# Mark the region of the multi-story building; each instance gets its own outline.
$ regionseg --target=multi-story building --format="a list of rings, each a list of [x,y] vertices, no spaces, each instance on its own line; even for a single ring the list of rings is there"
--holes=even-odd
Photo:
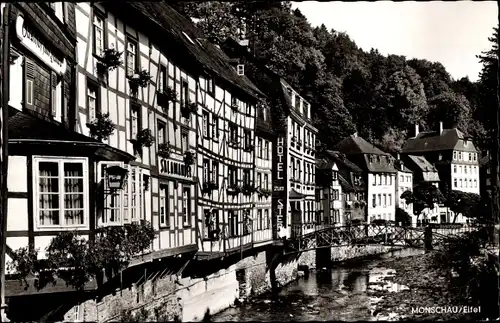
[[[335,151],[328,150],[321,154],[326,156],[334,161],[338,168],[338,177],[341,188],[341,195],[343,218],[341,221],[345,224],[355,222],[362,222],[366,221],[367,204],[366,197],[367,187],[363,178],[363,170],[355,164],[348,160],[345,154]]]
[[[107,114],[117,129],[107,138],[102,139],[117,150],[136,156],[134,160],[127,164],[121,161],[101,162],[95,167],[95,181],[103,185],[103,195],[94,195],[95,199],[103,200],[102,209],[96,209],[96,226],[121,225],[135,221],[146,220],[152,223],[156,234],[149,259],[180,253],[197,251],[197,213],[195,201],[198,195],[196,178],[197,172],[195,157],[197,120],[196,116],[203,107],[198,102],[199,68],[190,62],[196,59],[192,55],[180,60],[178,53],[188,52],[186,43],[190,42],[189,28],[179,33],[166,32],[172,26],[166,23],[167,15],[177,14],[166,5],[156,4],[128,3],[118,7],[106,4],[76,3],[76,17],[78,40],[77,52],[78,62],[77,128],[81,133],[91,135],[92,124],[101,120],[103,114]],[[118,165],[128,170],[127,186],[119,192],[108,192],[107,182],[103,181],[107,167]],[[169,91],[176,92],[176,97],[169,101],[165,97]],[[123,64],[110,65],[114,54]],[[154,17],[150,14],[156,11],[163,13]],[[175,50],[169,44],[176,43]]]
[[[407,204],[405,200],[400,198],[402,194],[406,191],[413,191],[413,172],[406,166],[404,161],[401,159],[399,154],[397,154],[397,158],[394,162],[394,165],[397,171],[396,180],[396,206],[402,209],[410,215],[413,215],[413,204]]]
[[[200,98],[203,108],[199,118],[200,129],[198,137],[197,151],[200,171],[200,192],[198,202],[199,213],[203,216],[203,243],[198,254],[198,259],[203,256],[212,257],[214,253],[229,254],[233,252],[250,249],[254,246],[272,242],[270,219],[270,198],[266,190],[271,190],[270,175],[270,154],[272,147],[269,140],[270,135],[264,135],[263,129],[259,128],[259,136],[256,135],[256,121],[264,114],[270,114],[266,107],[260,103],[264,96],[250,81],[244,74],[241,65],[231,61],[221,49],[207,42],[199,40],[203,49],[218,61],[219,65],[213,64],[213,75],[223,75],[225,79],[219,77],[215,82],[200,87]],[[267,122],[260,119],[260,124]]]
[[[339,170],[335,161],[324,158],[316,158],[316,213],[317,215],[316,224],[325,225],[331,225],[340,226],[345,224],[345,220],[343,215],[342,198],[343,195],[339,177]]]
[[[223,47],[230,57],[239,59],[240,64],[248,65],[255,75],[247,75],[270,99],[273,128],[276,135],[273,145],[273,176],[272,211],[273,227],[275,238],[283,238],[290,237],[292,233],[292,227],[302,230],[310,231],[314,229],[314,221],[316,208],[315,199],[315,144],[317,129],[312,125],[310,104],[287,84],[283,78],[269,70],[264,63],[259,61],[235,40],[230,39],[224,43]]]
[[[395,221],[395,195],[396,175],[397,171],[394,167],[393,159],[391,155],[382,151],[366,141],[355,134],[348,137],[343,140],[337,145],[336,150],[345,154],[350,161],[354,163],[364,171],[364,177],[367,184],[368,203],[367,220],[368,224],[375,219],[379,219],[391,221]]]
[[[426,182],[438,187],[439,187],[440,179],[437,169],[428,161],[422,156],[409,155],[405,156],[404,155],[400,157],[404,163],[406,168],[411,169],[413,173],[413,186]],[[440,220],[438,217],[441,207],[436,203],[433,208],[425,208],[420,215],[416,215],[413,213],[408,212],[412,217],[412,226],[419,226],[431,222],[436,223],[439,221],[443,223],[447,222],[442,215]],[[408,205],[413,211],[413,204]]]
[[[419,126],[415,125],[415,137],[408,139],[403,147],[403,153],[425,157],[425,159],[435,166],[439,174],[441,181],[439,185],[442,192],[449,190],[457,190],[465,192],[480,194],[479,159],[479,155],[471,139],[467,137],[457,128],[449,129],[443,129],[443,122],[440,122],[438,131],[433,131],[419,132]],[[450,214],[454,213],[446,208],[440,207],[439,214]],[[465,218],[459,215],[455,221],[461,222],[465,222]]]
[[[491,157],[488,151],[483,157],[481,157],[479,162],[480,168],[480,190],[481,194],[487,194],[491,196],[492,185],[491,164]]]

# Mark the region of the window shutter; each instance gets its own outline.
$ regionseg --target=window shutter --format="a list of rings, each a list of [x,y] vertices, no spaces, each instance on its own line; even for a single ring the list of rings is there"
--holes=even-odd
[[[34,63],[29,58],[25,58],[25,85],[24,102],[26,107],[30,107],[31,108],[34,104],[34,91],[35,67]]]

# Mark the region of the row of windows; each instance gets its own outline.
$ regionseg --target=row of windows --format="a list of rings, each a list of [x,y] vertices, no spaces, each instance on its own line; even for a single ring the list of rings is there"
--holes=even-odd
[[[454,180],[453,187],[456,188],[477,188],[478,186],[477,179],[459,179],[455,178]]]
[[[410,183],[412,182],[412,176],[410,175],[400,175],[400,182],[403,183],[405,182]]]
[[[304,115],[306,118],[310,118],[310,113],[311,113],[310,109],[310,105],[305,101],[289,87],[287,87],[287,93],[290,98],[293,107],[298,110],[299,113]]]
[[[474,161],[474,162],[478,160],[478,154],[476,153],[463,152],[459,151],[454,151],[453,154],[453,160],[464,161]]]
[[[379,206],[380,207],[384,207],[391,206],[392,204],[392,194],[388,194],[384,193],[382,194],[378,193],[380,194],[372,194],[372,206],[375,207]]]
[[[315,135],[311,132],[304,128],[303,131],[301,126],[297,123],[292,120],[291,123],[291,129],[290,134],[292,135],[292,139],[291,143],[292,147],[295,147],[299,150],[302,146],[305,149],[311,150],[311,155],[315,148]],[[303,138],[304,142],[301,142]]]
[[[477,174],[478,172],[478,166],[464,165],[454,165],[453,167],[453,171],[454,173],[473,174]]]
[[[254,230],[260,231],[261,230],[268,230],[271,226],[270,209],[257,209],[255,218],[250,217],[250,210],[236,211],[232,210],[228,211],[227,233],[229,237],[235,237],[240,235],[248,235]],[[222,225],[221,215],[217,209],[204,209],[204,215],[205,219],[204,224],[204,239],[211,238],[218,234],[222,233],[224,229]]]
[[[373,181],[373,186],[380,185],[392,185],[392,180],[393,182],[392,175],[388,174],[374,174]]]
[[[291,157],[291,160],[289,168],[291,176],[295,179],[301,181],[302,179],[302,173],[301,164],[303,163],[305,166],[304,177],[304,181],[307,183],[315,183],[315,170],[316,168],[314,164],[297,158]]]
[[[171,141],[167,139],[167,133],[168,133],[166,125],[163,121],[158,121],[157,126],[157,132],[156,143],[159,145],[169,142]],[[188,132],[188,131],[183,128],[181,130],[181,139],[180,146],[182,153],[183,153],[189,149]],[[178,128],[174,128],[174,132],[177,131]]]
[[[270,146],[268,141],[259,137],[256,137],[257,143],[257,158],[261,158],[265,160],[270,160],[271,152],[269,148]]]

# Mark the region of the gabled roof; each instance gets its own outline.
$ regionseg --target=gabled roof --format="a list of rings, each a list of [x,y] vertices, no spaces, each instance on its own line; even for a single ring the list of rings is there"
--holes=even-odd
[[[315,163],[316,163],[316,167],[317,169],[326,170],[330,170],[335,166],[335,162],[332,160],[331,160],[324,158],[316,158]]]
[[[434,165],[429,162],[426,158],[422,156],[408,155],[408,159],[409,157],[419,169],[422,172],[437,172],[437,170]]]
[[[329,157],[333,158],[339,168],[343,167],[348,169],[353,172],[360,173],[364,172],[363,171],[363,170],[355,164],[348,160],[345,155],[337,151],[329,150],[327,150],[326,153]]]
[[[476,152],[476,149],[472,141],[465,137],[465,136],[457,127],[452,129],[444,129],[441,134],[437,131],[420,132],[416,137],[408,139],[405,143],[402,150],[405,153],[427,152],[434,151],[459,150],[461,151]],[[463,142],[467,140],[467,145]]]
[[[408,168],[405,164],[404,161],[397,159],[395,159],[394,162],[394,166],[397,171],[402,172],[409,173],[413,173],[413,171]]]
[[[385,155],[389,155],[367,141],[361,137],[357,136],[357,134],[352,134],[354,135],[349,136],[336,145],[335,150],[336,150],[345,154],[368,154]]]
[[[348,180],[346,180],[343,176],[339,174],[338,178],[339,180],[339,182],[343,191],[349,192],[353,192],[355,191],[354,187],[350,184]]]
[[[123,4],[129,6],[139,12],[162,29],[164,34],[171,39],[165,40],[171,43],[172,51],[179,51],[198,62],[204,68],[209,71],[212,75],[221,79],[232,85],[236,86],[255,98],[265,96],[246,76],[238,75],[233,66],[230,64],[229,59],[217,46],[203,39],[204,35],[194,25],[191,21],[179,13],[167,4],[163,2],[145,2],[137,1],[135,2],[127,2]]]

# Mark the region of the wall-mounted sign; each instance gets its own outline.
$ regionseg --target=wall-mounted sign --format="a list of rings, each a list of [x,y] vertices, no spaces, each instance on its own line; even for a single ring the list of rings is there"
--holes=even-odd
[[[285,233],[287,214],[287,189],[286,191],[287,184],[286,182],[287,178],[285,170],[287,167],[287,159],[286,150],[287,152],[286,136],[278,136],[276,142],[274,151],[273,162],[274,177],[273,184],[273,197],[272,201],[273,207],[273,216],[276,226],[273,226],[275,231],[273,233],[275,237],[281,237]]]
[[[45,46],[43,41],[37,36],[35,34],[32,29],[27,26],[23,17],[18,15],[16,22],[16,32],[21,44],[29,50],[42,61],[53,70],[60,75],[63,75],[66,71],[66,61],[63,57],[62,60],[58,58]]]

